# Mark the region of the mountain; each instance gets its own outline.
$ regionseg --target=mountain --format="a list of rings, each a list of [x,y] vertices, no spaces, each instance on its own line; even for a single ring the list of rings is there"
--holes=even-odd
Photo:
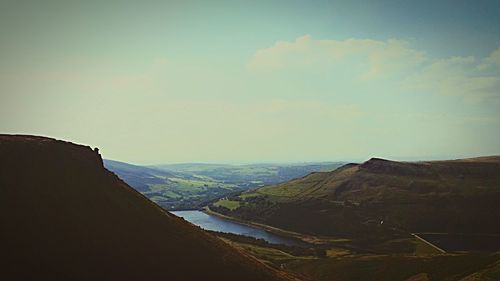
[[[216,164],[174,164],[151,166],[141,166],[105,159],[104,164],[106,168],[112,171],[134,188],[164,208],[170,210],[194,209],[200,208],[221,197],[264,185],[275,184],[306,175],[311,172],[332,170],[342,165],[342,163],[325,162],[319,163],[273,164],[258,164],[238,165]]]
[[[281,273],[271,269],[259,262],[242,254],[220,240],[178,217],[166,212],[122,181],[114,174],[105,169],[97,149],[43,137],[15,135],[0,135],[0,232],[2,269],[0,276],[5,280],[290,280]]]
[[[495,211],[500,205],[500,156],[474,158],[446,161],[400,162],[374,158],[361,164],[347,164],[331,172],[318,172],[281,184],[263,187],[229,199],[237,202],[237,208],[229,209],[219,202],[209,206],[212,210],[231,216],[306,234],[334,236],[374,242],[406,237],[411,233],[420,232],[457,233],[500,233],[500,213]]]

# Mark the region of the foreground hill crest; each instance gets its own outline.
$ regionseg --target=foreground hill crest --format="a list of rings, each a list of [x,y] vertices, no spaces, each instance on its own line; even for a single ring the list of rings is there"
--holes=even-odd
[[[241,254],[218,239],[177,217],[166,212],[137,192],[103,167],[100,155],[89,147],[37,136],[0,135],[0,216],[2,249],[0,257],[4,262],[1,276],[9,280],[290,280],[286,276],[267,267],[255,260]]]

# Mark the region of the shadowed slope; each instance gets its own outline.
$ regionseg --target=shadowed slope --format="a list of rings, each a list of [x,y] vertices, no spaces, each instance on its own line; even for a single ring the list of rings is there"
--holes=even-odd
[[[245,257],[216,238],[175,216],[167,213],[128,186],[115,175],[104,169],[100,155],[87,147],[41,137],[0,135],[0,222],[2,230],[0,235],[2,268],[0,275],[8,280],[282,280],[277,274],[256,261]]]

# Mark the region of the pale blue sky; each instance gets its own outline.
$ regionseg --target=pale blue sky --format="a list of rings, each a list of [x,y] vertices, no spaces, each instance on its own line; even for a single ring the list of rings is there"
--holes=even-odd
[[[500,153],[500,3],[496,1],[10,1],[0,0],[0,132],[45,135],[100,147],[104,157],[137,163],[190,162],[236,162],[350,160],[360,161],[373,156],[401,159],[452,158]]]

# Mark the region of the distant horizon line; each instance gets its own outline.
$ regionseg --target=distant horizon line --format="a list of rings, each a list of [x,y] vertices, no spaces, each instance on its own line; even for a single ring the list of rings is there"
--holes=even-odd
[[[418,156],[410,157],[396,157],[374,156],[363,158],[364,160],[359,159],[345,160],[328,160],[308,161],[310,160],[302,161],[265,161],[267,160],[259,161],[199,161],[177,162],[164,162],[151,164],[147,164],[134,162],[128,162],[124,160],[119,160],[107,158],[103,158],[103,160],[110,161],[120,162],[132,165],[141,166],[148,166],[187,165],[226,165],[233,166],[256,165],[295,165],[306,164],[310,165],[315,164],[325,164],[348,163],[362,163],[373,158],[377,158],[395,161],[411,162],[426,161],[441,161],[474,158],[485,157],[500,156],[500,154],[491,154],[487,155],[473,155],[475,156],[468,155],[448,157],[442,156],[416,157]]]
[[[349,160],[287,160],[279,161],[281,160],[243,161],[189,161],[183,162],[171,161],[150,164],[152,163],[123,160],[115,160],[119,158],[113,157],[109,158],[102,156],[105,154],[101,149],[101,157],[105,160],[115,161],[137,166],[150,166],[173,165],[232,165],[236,166],[241,165],[254,165],[265,164],[269,165],[273,164],[278,165],[309,164],[340,163],[362,163],[372,158],[378,158],[395,161],[417,162],[420,161],[441,161],[462,159],[483,157],[500,156],[500,151],[487,154],[463,154],[451,156],[439,155],[415,156],[406,156],[380,155],[374,154],[368,157],[354,157]],[[40,137],[72,143],[78,145],[99,148],[100,146],[93,145],[77,140],[71,140],[65,137],[54,136],[49,134],[43,134],[16,132],[15,133],[7,132],[0,132],[0,135],[15,136]]]

